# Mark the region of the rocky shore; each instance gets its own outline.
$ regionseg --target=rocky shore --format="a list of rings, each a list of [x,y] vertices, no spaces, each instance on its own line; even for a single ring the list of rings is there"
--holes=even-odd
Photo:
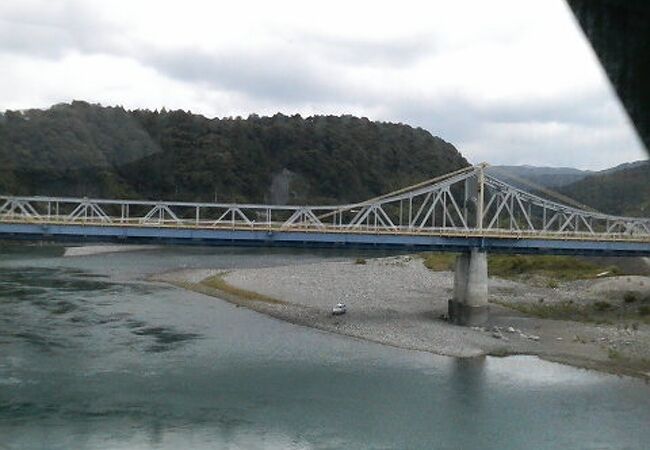
[[[484,355],[506,356],[516,354],[527,354],[562,363],[650,379],[650,326],[646,320],[634,322],[619,320],[614,304],[624,302],[625,293],[634,292],[641,296],[650,294],[650,276],[629,276],[568,282],[547,286],[493,278],[489,280],[490,320],[485,326],[470,328],[456,326],[446,322],[447,302],[452,292],[453,276],[451,272],[434,272],[426,268],[419,257],[401,256],[387,258],[254,269],[243,269],[225,273],[214,270],[186,270],[157,275],[154,279],[215,296],[289,322],[398,347],[457,357],[474,357]],[[611,320],[581,321],[547,319],[527,312],[527,308],[537,311],[567,305],[579,306],[601,301],[612,305]],[[340,317],[331,315],[332,306],[339,302],[347,304],[348,312]]]

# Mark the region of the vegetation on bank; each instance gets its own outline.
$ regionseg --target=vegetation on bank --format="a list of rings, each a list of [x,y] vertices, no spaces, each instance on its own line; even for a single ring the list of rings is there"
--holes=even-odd
[[[453,271],[456,258],[458,254],[452,253],[443,253],[431,252],[422,254],[424,266],[433,271]]]
[[[285,304],[285,301],[281,300],[252,291],[247,290],[236,287],[226,282],[224,279],[225,274],[218,274],[201,281],[200,285],[213,289],[215,289],[235,297],[239,300],[261,302],[273,304]]]
[[[286,304],[287,302],[255,292],[235,287],[226,282],[224,278],[228,273],[223,272],[203,280],[198,283],[174,279],[165,281],[177,286],[207,295],[216,297],[228,300],[238,305],[243,305],[247,302],[260,302],[272,304]]]
[[[577,303],[572,301],[527,303],[519,302],[508,302],[500,300],[491,300],[491,302],[520,312],[526,315],[547,319],[599,323],[627,323],[634,329],[638,328],[638,323],[650,324],[650,296],[644,296],[637,305],[631,305],[624,303],[604,301],[596,301],[589,303]]]
[[[544,278],[550,281],[567,281],[596,278],[600,274],[605,273],[609,276],[620,274],[620,269],[615,266],[604,266],[596,264],[584,259],[569,256],[547,255],[510,255],[488,254],[488,267],[489,275],[508,279],[523,280],[537,278]],[[427,253],[423,255],[425,267],[435,271],[441,271],[454,270],[454,264],[457,255],[452,253]]]
[[[508,301],[492,298],[491,302],[520,312],[527,315],[546,319],[565,320],[599,323],[610,323],[614,322],[632,324],[645,323],[650,324],[650,295],[628,290],[620,300],[605,301],[596,299],[592,302],[556,301],[546,301],[541,297],[537,303]],[[599,276],[610,276],[621,275],[621,269],[615,266],[604,266],[585,259],[567,256],[535,255],[488,255],[488,270],[490,276],[532,283],[550,288],[557,288],[561,282],[599,278]],[[454,269],[456,254],[450,253],[428,253],[423,255],[424,266],[434,271],[448,271]]]

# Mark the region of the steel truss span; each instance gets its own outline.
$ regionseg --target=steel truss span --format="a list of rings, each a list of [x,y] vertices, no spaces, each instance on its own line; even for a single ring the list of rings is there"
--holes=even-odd
[[[539,193],[528,192],[510,185],[485,172],[487,164],[479,164],[438,177],[359,203],[330,206],[294,206],[255,204],[242,204],[93,199],[85,198],[0,196],[0,224],[54,226],[60,229],[73,226],[90,228],[105,227],[126,229],[130,227],[160,229],[240,231],[265,231],[269,233],[317,233],[321,236],[343,234],[350,235],[405,236],[534,240],[625,242],[633,242],[650,245],[650,219],[613,216],[557,202],[544,197]]]

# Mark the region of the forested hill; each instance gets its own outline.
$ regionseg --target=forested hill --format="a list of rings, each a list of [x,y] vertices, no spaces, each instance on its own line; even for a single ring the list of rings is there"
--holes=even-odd
[[[650,217],[650,161],[643,163],[637,163],[624,167],[587,176],[581,180],[561,188],[561,192],[570,197],[603,212],[618,215],[623,215],[643,217]]]
[[[60,104],[46,110],[8,111],[0,114],[0,193],[13,194],[58,195],[161,199],[232,202],[329,203],[361,200],[466,166],[467,162],[452,145],[422,129],[415,129],[406,125],[376,122],[350,116],[284,116],[212,119],[182,111],[127,111],[120,107],[105,107],[76,101],[71,104]]]

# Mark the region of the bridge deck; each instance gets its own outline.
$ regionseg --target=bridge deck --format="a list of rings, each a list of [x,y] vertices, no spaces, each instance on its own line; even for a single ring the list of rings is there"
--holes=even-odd
[[[291,246],[334,247],[364,247],[403,250],[463,251],[472,248],[480,248],[490,252],[597,255],[610,256],[650,256],[650,239],[642,237],[618,235],[602,236],[549,233],[542,234],[523,231],[518,232],[490,230],[441,229],[420,231],[371,229],[363,230],[349,230],[333,227],[318,229],[263,224],[255,225],[236,224],[232,226],[209,226],[205,224],[181,224],[176,223],[148,224],[135,223],[109,224],[99,222],[67,223],[60,221],[37,222],[31,221],[2,221],[0,225],[0,239],[50,240],[108,242],[142,242],[189,245]]]

